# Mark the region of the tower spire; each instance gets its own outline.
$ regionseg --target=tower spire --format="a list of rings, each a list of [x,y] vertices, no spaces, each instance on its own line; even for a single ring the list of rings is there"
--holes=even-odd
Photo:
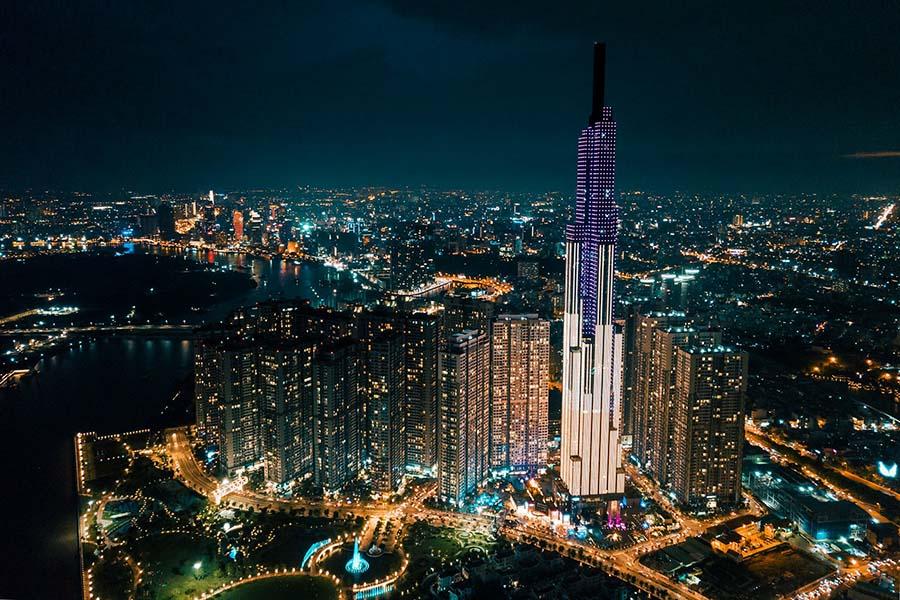
[[[578,143],[575,214],[566,231],[565,308],[563,327],[563,373],[560,475],[571,496],[618,499],[624,491],[625,479],[622,463],[622,445],[619,435],[621,407],[622,330],[614,320],[615,263],[618,221],[615,187],[616,125],[610,107],[604,107],[605,43],[595,43],[594,49],[593,90],[592,109],[588,126],[582,130]],[[610,505],[614,515],[616,506]]]
[[[606,46],[604,42],[595,42],[594,47],[593,70],[593,84],[592,107],[591,113],[589,119],[589,124],[593,125],[602,119],[602,111],[604,104],[605,80],[605,68]]]

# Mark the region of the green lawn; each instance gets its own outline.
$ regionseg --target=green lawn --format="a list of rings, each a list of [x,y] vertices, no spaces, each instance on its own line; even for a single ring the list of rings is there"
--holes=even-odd
[[[343,532],[345,528],[338,524],[331,526],[314,519],[309,519],[311,525],[298,518],[296,523],[278,528],[274,541],[263,548],[252,557],[253,562],[270,566],[277,566],[289,568],[295,567],[299,569],[302,558],[312,543],[330,538],[334,539]]]
[[[132,590],[133,580],[133,573],[121,556],[113,556],[105,559],[95,565],[92,570],[94,587],[98,597],[103,598],[126,598]]]
[[[404,545],[407,552],[410,556],[430,556],[432,552],[437,556],[453,559],[466,548],[479,547],[490,553],[495,544],[495,540],[479,533],[470,533],[446,527],[437,527],[421,523],[415,523],[410,529]]]
[[[285,576],[248,583],[223,593],[216,597],[225,600],[332,600],[338,598],[338,594],[333,584],[325,578],[305,576]]]
[[[151,590],[150,597],[159,600],[186,600],[233,579],[218,568],[220,560],[214,553],[214,544],[187,534],[161,534],[139,541],[137,547],[136,558],[145,566],[146,572],[141,588]],[[198,562],[199,568],[193,569]]]

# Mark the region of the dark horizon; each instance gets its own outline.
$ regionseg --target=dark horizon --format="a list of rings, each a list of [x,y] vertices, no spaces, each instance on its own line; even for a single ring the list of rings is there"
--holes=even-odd
[[[120,5],[97,1],[77,7],[48,2],[10,3],[0,9],[0,65],[11,83],[0,97],[0,188],[104,191],[274,188],[310,185],[321,187],[421,187],[523,191],[574,191],[575,142],[591,98],[591,44],[599,40],[607,43],[605,102],[615,107],[619,130],[618,179],[623,190],[737,193],[894,193],[900,186],[899,51],[893,40],[900,14],[887,4],[862,8],[830,2],[813,12],[785,5],[723,6],[710,2],[680,11],[666,5],[638,9],[582,3],[554,12],[533,1],[524,4],[428,6],[402,1],[361,0],[344,12],[324,4],[251,10],[217,4],[182,6],[174,13],[147,3]]]

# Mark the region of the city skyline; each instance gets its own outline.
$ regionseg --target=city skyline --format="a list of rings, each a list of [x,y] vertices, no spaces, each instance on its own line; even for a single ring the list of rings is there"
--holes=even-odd
[[[355,0],[339,10],[325,3],[244,8],[226,3],[182,7],[14,4],[0,10],[0,69],[9,63],[14,84],[0,102],[0,375],[8,487],[17,518],[4,520],[1,597],[22,598],[221,600],[274,597],[593,600],[597,598],[881,600],[900,593],[900,191],[894,116],[900,85],[880,82],[900,64],[891,36],[900,16],[880,7],[745,5],[606,7],[580,1],[558,10],[536,3],[424,5],[402,0]],[[739,190],[749,182],[748,193],[678,191],[684,185]],[[826,193],[783,192],[822,185]]]

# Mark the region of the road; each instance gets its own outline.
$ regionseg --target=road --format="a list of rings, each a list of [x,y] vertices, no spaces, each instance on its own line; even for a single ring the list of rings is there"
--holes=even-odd
[[[420,520],[438,526],[497,533],[515,542],[529,544],[554,551],[627,582],[654,597],[704,600],[701,593],[641,563],[640,558],[646,554],[702,534],[709,528],[744,514],[762,515],[765,510],[750,497],[750,508],[709,520],[700,520],[684,513],[639,471],[628,465],[628,473],[636,487],[668,511],[679,526],[677,531],[618,550],[605,550],[591,544],[560,535],[550,528],[528,520],[502,516],[502,523],[494,516],[448,512],[427,507],[424,502],[436,493],[436,483],[414,484],[403,500],[396,503],[356,503],[273,498],[250,490],[237,489],[221,497],[221,505],[260,511],[283,512],[299,510],[315,513],[361,516],[367,519],[361,535],[363,548],[374,542],[402,555],[403,541],[411,524]],[[198,493],[212,500],[220,489],[220,482],[206,472],[195,456],[188,428],[166,429],[164,453],[157,450],[150,452],[154,460],[165,462],[174,469],[176,478]],[[879,563],[860,562],[793,592],[793,597],[804,600],[832,593],[872,574]],[[100,512],[113,494],[102,498],[89,514]],[[749,431],[750,443],[766,444],[766,440]],[[105,535],[96,541],[106,548],[115,545]],[[138,582],[141,574],[139,564],[129,563]],[[407,565],[405,559],[401,568],[389,577],[399,577]]]
[[[764,432],[758,428],[748,424],[746,428],[750,433],[758,438],[763,438],[771,444],[776,444],[783,447],[788,447],[805,457],[815,460],[818,456],[809,450],[806,446],[798,442],[784,439],[783,437],[773,435],[769,432]],[[900,501],[900,493],[893,489],[866,478],[862,477],[854,472],[831,465],[823,465],[821,466],[856,482],[866,486],[874,491],[890,496],[894,499]]]
[[[377,541],[399,549],[409,523],[416,521],[424,521],[441,526],[450,526],[469,530],[494,526],[494,518],[481,515],[446,512],[425,507],[424,501],[435,493],[436,485],[431,483],[416,488],[411,495],[398,504],[378,506],[298,500],[284,500],[267,497],[248,491],[237,491],[223,496],[223,504],[258,510],[266,509],[273,511],[298,509],[347,512],[368,517],[364,542],[368,544]],[[620,578],[656,596],[700,600],[705,597],[685,586],[673,581],[637,561],[641,549],[615,553],[549,534],[521,523],[515,527],[499,527],[499,533],[510,539],[525,543],[541,543],[558,549],[568,556]],[[218,482],[204,471],[196,459],[185,427],[165,431],[166,449],[179,480],[195,491],[210,498],[218,487]],[[675,543],[711,524],[690,520],[680,533],[668,537],[665,541]],[[378,541],[372,538],[372,531],[377,518],[392,524],[389,536],[385,526]],[[653,548],[658,547],[663,540],[655,539]]]
[[[302,510],[347,513],[368,518],[361,537],[363,547],[377,542],[402,553],[402,541],[410,524],[416,521],[471,530],[488,528],[511,540],[550,549],[619,578],[656,597],[701,600],[705,598],[701,593],[641,563],[642,555],[702,534],[708,529],[745,514],[762,515],[766,511],[751,497],[750,508],[709,520],[700,520],[684,513],[641,473],[629,465],[627,470],[635,486],[671,513],[680,528],[676,532],[619,550],[605,550],[589,544],[563,537],[527,521],[508,519],[498,528],[494,517],[440,511],[428,507],[423,503],[437,491],[434,482],[418,486],[401,502],[394,504],[360,504],[336,502],[277,499],[247,490],[239,490],[226,494],[222,500],[222,504],[243,509],[278,511]],[[211,499],[220,483],[206,473],[195,457],[186,427],[166,430],[166,452],[178,478],[190,488]],[[805,600],[823,592],[831,593],[871,574],[869,566],[876,567],[880,564],[860,561],[856,565],[812,583],[794,592],[793,597]],[[748,430],[748,440],[769,450],[769,441]],[[871,512],[876,508],[851,497],[854,502]],[[380,521],[384,524],[376,538],[375,527]],[[804,466],[800,466],[809,476],[816,477]]]
[[[881,559],[870,562],[864,560],[849,568],[841,569],[836,573],[829,574],[791,593],[788,598],[799,600],[809,600],[817,598],[837,597],[839,591],[851,587],[858,582],[872,579],[883,573],[896,577],[898,571],[897,562],[893,559]]]
[[[612,553],[574,541],[550,535],[541,531],[520,525],[516,527],[501,526],[500,532],[509,539],[554,550],[579,562],[602,570],[608,574],[623,580],[656,597],[704,600],[705,596],[687,587],[644,565],[629,555]]]
[[[333,511],[364,516],[387,516],[395,509],[389,505],[366,505],[338,502],[309,501],[297,499],[281,499],[265,496],[249,490],[240,490],[225,495],[222,499],[223,504],[243,509],[265,510],[277,512],[302,509],[306,511]],[[184,428],[166,430],[165,435],[168,455],[171,459],[177,477],[188,487],[200,494],[212,499],[214,491],[219,487],[219,483],[204,471],[195,458],[190,441]]]
[[[898,523],[883,513],[883,506],[895,507],[897,503],[893,495],[870,486],[866,487],[882,497],[878,506],[861,498],[846,487],[834,483],[833,479],[844,480],[851,483],[856,483],[855,479],[849,478],[840,471],[819,463],[812,459],[805,457],[799,450],[771,438],[754,429],[746,428],[745,435],[748,442],[761,448],[770,453],[775,452],[782,461],[788,463],[812,479],[816,480],[842,498],[852,502],[861,508],[878,521]]]
[[[891,496],[896,500],[900,501],[900,494],[892,489],[862,477],[853,472],[842,469],[836,467],[832,467],[832,470],[852,480],[865,485],[875,491]]]

